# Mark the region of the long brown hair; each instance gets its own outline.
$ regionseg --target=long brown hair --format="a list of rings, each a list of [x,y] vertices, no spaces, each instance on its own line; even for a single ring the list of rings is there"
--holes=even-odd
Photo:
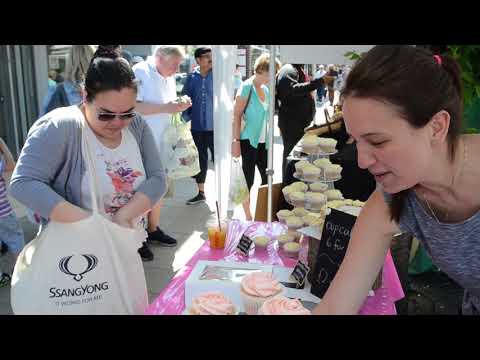
[[[463,104],[463,92],[460,67],[454,59],[448,56],[436,56],[429,50],[410,46],[380,45],[374,47],[360,58],[349,73],[345,86],[341,93],[342,98],[350,97],[365,98],[371,98],[388,102],[398,108],[401,116],[414,128],[422,128],[429,122],[433,115],[442,110],[447,111],[451,117],[447,137],[450,158],[453,160],[461,128]],[[391,219],[398,222],[401,215],[408,189],[392,195],[392,200],[390,204]]]

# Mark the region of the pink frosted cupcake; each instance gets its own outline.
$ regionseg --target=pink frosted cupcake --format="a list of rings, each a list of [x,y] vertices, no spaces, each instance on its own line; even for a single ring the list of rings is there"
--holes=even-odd
[[[308,309],[304,308],[300,301],[297,299],[290,299],[283,296],[278,296],[264,302],[262,306],[259,310],[258,315],[311,315],[311,313]]]
[[[247,315],[256,315],[259,309],[265,301],[283,293],[284,287],[275,279],[271,273],[263,272],[254,272],[244,277],[241,282],[240,292]]]
[[[191,315],[236,315],[237,312],[233,303],[226,297],[222,293],[216,292],[208,292],[198,296],[194,298],[188,312]]]

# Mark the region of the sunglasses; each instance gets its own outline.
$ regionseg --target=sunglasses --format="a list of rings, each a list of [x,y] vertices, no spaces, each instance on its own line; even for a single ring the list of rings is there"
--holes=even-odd
[[[105,122],[114,120],[117,117],[121,120],[125,121],[133,118],[136,116],[136,112],[120,113],[98,112],[97,112],[97,117],[99,121],[101,121]]]

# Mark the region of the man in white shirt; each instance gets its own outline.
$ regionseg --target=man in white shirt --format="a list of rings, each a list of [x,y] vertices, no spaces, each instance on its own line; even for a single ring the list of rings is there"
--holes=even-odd
[[[170,123],[170,118],[172,113],[183,112],[191,106],[191,102],[182,104],[176,102],[177,97],[176,90],[176,82],[174,76],[184,58],[184,51],[181,46],[173,45],[160,45],[155,51],[153,56],[149,56],[146,61],[136,64],[133,68],[138,83],[137,104],[136,109],[145,119],[148,124],[151,128],[157,143],[158,150],[163,153],[164,143],[163,138],[164,132]],[[148,216],[148,236],[147,241],[151,242],[155,242],[163,246],[177,246],[177,241],[163,232],[159,227],[161,206],[163,206],[161,201],[154,206]],[[153,260],[153,253],[145,246],[139,250],[139,252],[143,260]]]

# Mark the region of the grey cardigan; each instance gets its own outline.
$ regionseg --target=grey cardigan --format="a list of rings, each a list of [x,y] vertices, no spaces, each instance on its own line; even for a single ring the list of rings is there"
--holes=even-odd
[[[48,219],[52,211],[58,203],[65,200],[80,207],[81,191],[81,180],[86,168],[82,154],[81,125],[78,120],[79,116],[84,117],[77,105],[53,110],[36,121],[31,128],[11,179],[10,188],[10,195],[32,210],[40,214],[44,219]],[[146,179],[136,190],[146,195],[153,205],[165,195],[167,188],[166,176],[163,168],[158,150],[151,130],[142,117],[138,115],[129,125],[129,129],[138,143],[146,174]]]

